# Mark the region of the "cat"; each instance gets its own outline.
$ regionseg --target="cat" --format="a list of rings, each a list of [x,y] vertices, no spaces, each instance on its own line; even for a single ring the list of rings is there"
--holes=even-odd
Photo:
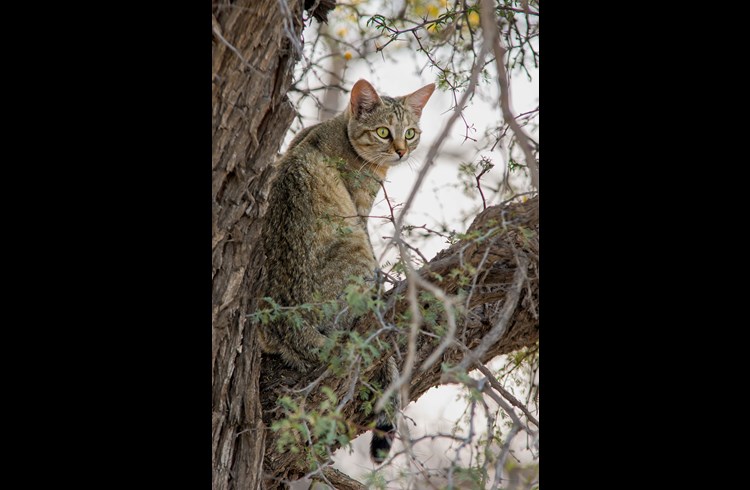
[[[269,205],[262,234],[265,262],[261,289],[264,297],[270,297],[281,306],[292,306],[316,301],[340,298],[352,276],[374,283],[377,265],[367,229],[367,220],[377,194],[389,168],[405,161],[418,146],[421,132],[418,124],[424,107],[435,89],[435,84],[429,84],[410,94],[399,97],[380,96],[367,80],[359,80],[353,85],[347,110],[332,119],[301,130],[295,137],[278,163],[279,171],[269,194]],[[332,327],[304,320],[301,324],[281,319],[262,326],[259,332],[263,352],[279,354],[292,368],[306,372],[322,364],[319,355]],[[396,395],[386,410],[378,413],[370,451],[373,462],[382,463],[390,450],[395,432],[395,416],[400,404]],[[377,377],[383,389],[399,374],[394,360],[391,356]]]

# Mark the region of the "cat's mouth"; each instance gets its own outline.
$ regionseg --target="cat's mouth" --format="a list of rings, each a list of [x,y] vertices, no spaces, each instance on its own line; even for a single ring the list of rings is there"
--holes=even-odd
[[[385,155],[381,164],[383,164],[390,166],[394,166],[400,164],[408,159],[408,152],[400,156],[397,153]]]
[[[365,156],[361,155],[363,159],[364,159],[370,163],[379,166],[395,166],[408,160],[409,151],[401,156],[395,153],[383,153],[366,158]]]

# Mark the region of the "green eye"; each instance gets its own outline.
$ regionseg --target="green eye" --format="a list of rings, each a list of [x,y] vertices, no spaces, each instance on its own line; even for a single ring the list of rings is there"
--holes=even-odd
[[[389,135],[390,134],[388,129],[384,127],[380,127],[376,129],[376,131],[377,135],[382,138],[387,138]]]
[[[405,135],[406,139],[410,139],[414,138],[415,134],[415,130],[412,128],[410,128],[406,130]]]

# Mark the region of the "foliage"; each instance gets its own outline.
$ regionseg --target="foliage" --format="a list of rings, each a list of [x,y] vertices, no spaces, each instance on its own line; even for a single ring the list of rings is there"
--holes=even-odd
[[[346,446],[356,433],[355,429],[342,415],[337,405],[337,401],[334,391],[324,386],[322,390],[328,398],[318,405],[315,410],[306,411],[303,406],[290,397],[283,397],[278,400],[278,404],[284,412],[285,416],[273,422],[271,430],[280,434],[277,440],[277,451],[282,452],[289,451],[302,454],[307,465],[310,470],[315,470],[321,467],[323,462],[330,458],[330,448],[335,445]]]

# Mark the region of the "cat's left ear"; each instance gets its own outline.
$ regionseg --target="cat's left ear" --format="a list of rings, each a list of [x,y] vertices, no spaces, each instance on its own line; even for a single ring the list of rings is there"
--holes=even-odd
[[[421,117],[422,110],[432,94],[435,88],[435,84],[431,83],[404,97],[406,103],[417,117]]]

